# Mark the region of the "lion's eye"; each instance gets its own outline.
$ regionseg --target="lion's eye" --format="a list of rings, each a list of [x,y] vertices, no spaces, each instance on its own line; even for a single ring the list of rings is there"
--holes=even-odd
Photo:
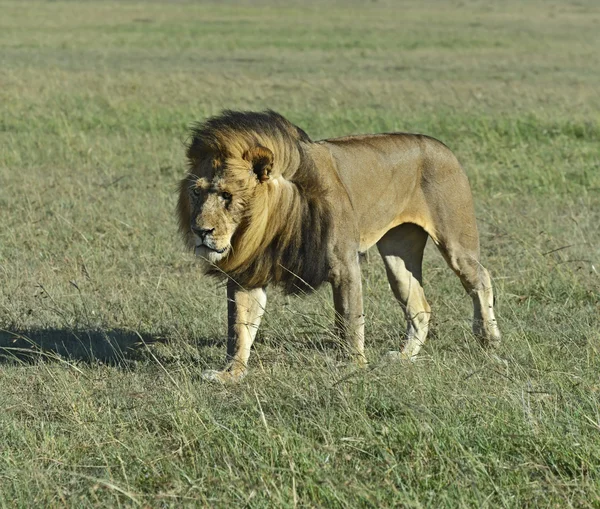
[[[195,196],[199,196],[201,193],[201,191],[199,187],[194,187],[193,189],[192,187],[192,192]]]
[[[232,195],[230,193],[226,192],[222,192],[221,195],[222,198],[226,201],[230,201],[232,199]]]

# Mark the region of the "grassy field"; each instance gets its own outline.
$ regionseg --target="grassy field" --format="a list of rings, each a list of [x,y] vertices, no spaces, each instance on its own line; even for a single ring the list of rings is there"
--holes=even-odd
[[[488,1],[258,2],[227,3],[112,1],[0,1],[0,507],[210,506],[215,507],[600,507],[600,5],[594,1]],[[184,171],[184,147],[188,124],[224,109],[270,109],[282,112],[316,139],[352,133],[399,130],[426,133],[445,141],[463,162],[474,190],[484,261],[495,281],[503,343],[495,356],[481,350],[470,332],[471,301],[432,245],[426,251],[424,286],[434,312],[434,328],[419,360],[411,366],[379,363],[382,353],[398,347],[405,325],[375,251],[363,262],[369,368],[361,372],[346,364],[331,334],[332,311],[328,287],[303,301],[272,292],[247,379],[234,388],[207,384],[198,376],[203,369],[223,366],[227,317],[223,287],[204,277],[179,240],[173,215],[176,183]]]

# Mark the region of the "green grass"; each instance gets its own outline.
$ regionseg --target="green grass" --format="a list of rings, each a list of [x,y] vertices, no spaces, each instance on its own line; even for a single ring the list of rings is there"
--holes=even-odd
[[[0,506],[399,507],[600,507],[600,40],[597,35],[600,8],[596,2],[491,1],[252,3],[90,1],[0,1],[0,424]],[[352,133],[400,130],[428,133],[450,145],[467,169],[475,196],[484,263],[494,276],[503,343],[496,358],[480,349],[470,332],[471,304],[458,281],[430,245],[425,256],[425,290],[434,311],[434,328],[418,362],[410,366],[380,364],[382,353],[398,346],[405,325],[375,251],[363,263],[369,369],[360,372],[347,365],[331,333],[332,310],[328,288],[305,300],[270,293],[265,320],[251,358],[251,374],[237,387],[204,384],[199,373],[223,365],[226,319],[224,288],[205,278],[178,238],[173,215],[176,183],[185,170],[184,147],[187,125],[225,108],[264,109],[279,110],[316,139]]]

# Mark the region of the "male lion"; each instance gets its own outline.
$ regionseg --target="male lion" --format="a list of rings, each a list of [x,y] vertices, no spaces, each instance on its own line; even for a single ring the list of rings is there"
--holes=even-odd
[[[206,371],[205,378],[226,382],[239,380],[246,372],[250,350],[265,309],[267,285],[279,283],[288,294],[309,291],[328,281],[332,284],[336,330],[347,341],[352,355],[364,365],[364,322],[359,254],[376,244],[384,262],[390,286],[405,312],[408,325],[406,342],[401,352],[389,352],[394,359],[414,359],[425,341],[431,312],[422,288],[422,260],[426,239],[430,236],[471,297],[474,305],[473,330],[485,346],[499,343],[500,335],[494,315],[492,285],[487,271],[479,262],[479,241],[468,180],[454,154],[441,142],[423,135],[399,133],[351,136],[314,142],[299,128],[274,111],[256,112],[226,111],[193,127],[187,152],[189,171],[180,184],[178,206],[179,226],[188,244],[206,263],[207,273],[227,278],[228,316],[227,366],[223,371]]]

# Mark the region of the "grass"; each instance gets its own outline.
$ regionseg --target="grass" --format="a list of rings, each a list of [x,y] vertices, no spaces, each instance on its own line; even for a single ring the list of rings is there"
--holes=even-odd
[[[596,34],[600,13],[596,2],[437,2],[259,3],[0,1],[0,330],[0,506],[55,506],[448,507],[600,507],[600,113],[600,42]],[[289,299],[273,291],[251,361],[251,373],[238,387],[219,387],[202,382],[199,372],[223,364],[226,311],[223,288],[202,276],[177,237],[173,214],[176,182],[184,170],[183,148],[189,123],[226,108],[263,109],[279,110],[317,139],[350,133],[401,130],[428,133],[450,145],[466,167],[475,195],[484,262],[494,276],[503,344],[495,357],[481,350],[470,334],[470,301],[439,255],[429,245],[425,263],[425,289],[434,312],[434,329],[419,361],[411,367],[379,364],[383,352],[398,347],[404,324],[375,251],[363,263],[369,369],[360,372],[344,364],[331,333],[332,313],[328,288],[307,299]]]

